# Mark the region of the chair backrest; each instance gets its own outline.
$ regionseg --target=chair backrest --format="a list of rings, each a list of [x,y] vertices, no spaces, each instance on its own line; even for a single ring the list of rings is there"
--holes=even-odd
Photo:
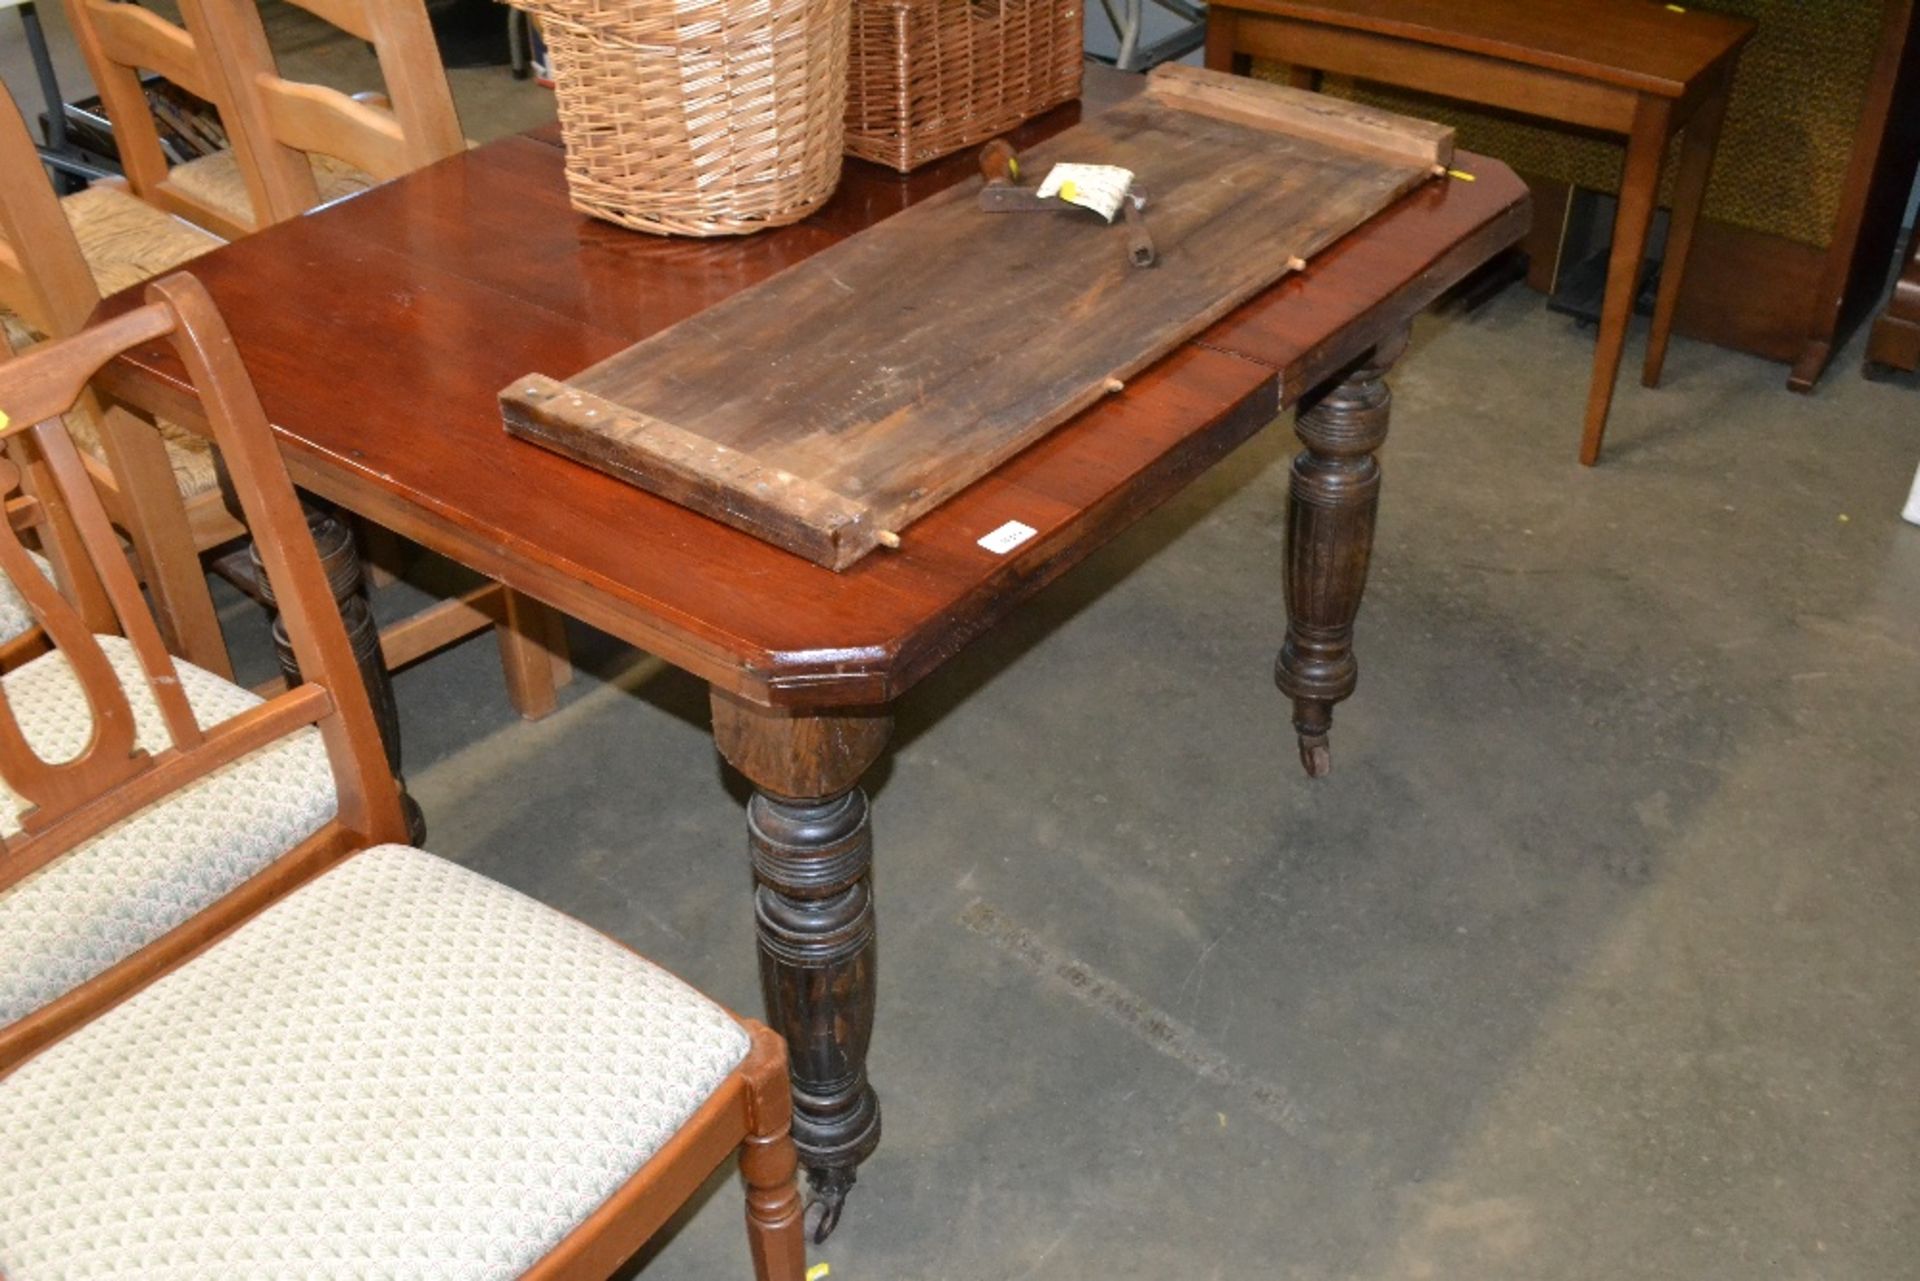
[[[100,297],[78,242],[45,173],[22,116],[9,93],[0,95],[0,225],[0,309],[11,311],[38,333],[64,335],[81,330]],[[8,445],[3,450],[19,479],[23,493],[8,500],[7,513],[13,530],[34,529],[62,590],[92,627],[107,631],[112,625],[110,606],[82,548],[66,508],[50,484],[43,460],[35,450]],[[0,336],[0,358],[11,356],[17,336],[10,332]]]
[[[353,96],[331,87],[287,80],[279,74],[256,0],[181,0],[189,25],[208,42],[227,81],[223,94],[231,104],[235,130],[245,134],[266,204],[262,221],[281,221],[314,207],[321,199],[309,158],[315,154],[333,157],[383,182],[463,150],[466,144],[426,10],[420,0],[292,0],[296,5],[372,46],[385,84],[385,94]]]
[[[232,126],[225,78],[194,29],[193,15],[183,6],[188,25],[185,29],[130,0],[65,0],[69,23],[110,121],[126,178],[134,193],[150,203],[183,216],[229,239],[252,229],[232,222],[224,211],[168,184],[169,163],[141,78],[142,70],[155,72],[216,107],[247,182],[250,201],[258,209],[266,202],[246,143]]]
[[[280,77],[255,0],[180,0],[183,27],[122,0],[66,0],[71,25],[114,128],[129,184],[137,196],[230,238],[304,212],[321,201],[307,156],[328,155],[384,181],[461,150],[465,141],[422,0],[292,0],[299,7],[373,46],[386,88],[384,103]],[[168,182],[168,163],[139,76],[142,69],[156,72],[216,106],[255,212],[253,225],[238,225],[222,210]]]
[[[24,120],[11,96],[0,93],[6,100],[0,104],[0,307],[13,311],[37,332],[59,336],[78,332],[100,299],[79,245],[47,177]]]
[[[173,649],[218,675],[228,676],[231,667],[165,445],[153,428],[128,409],[87,392],[78,410],[91,424],[101,457],[84,459],[97,482],[115,496],[114,517],[136,545],[163,633]],[[0,356],[32,344],[39,336],[65,337],[81,332],[101,297],[79,241],[45,173],[23,119],[10,96],[0,92],[0,313],[0,327],[6,330]],[[65,530],[58,526],[38,532],[68,596],[85,590],[85,579],[68,575]],[[38,482],[38,459],[31,449],[9,448],[30,486]]]
[[[115,822],[240,757],[308,724],[318,726],[336,779],[339,823],[368,841],[405,840],[396,784],[388,771],[376,724],[316,551],[262,409],[226,328],[200,283],[181,273],[149,285],[146,305],[70,338],[43,343],[0,365],[0,443],[26,442],[45,470],[24,507],[58,506],[70,520],[116,626],[87,616],[35,570],[10,520],[0,520],[0,564],[79,682],[91,716],[91,739],[75,757],[51,762],[34,752],[0,686],[0,777],[33,808],[21,816],[22,833],[0,845],[0,889],[18,880]],[[95,372],[123,351],[168,339],[199,395],[272,587],[303,683],[231,719],[203,730],[189,707],[173,662],[63,421]],[[115,629],[128,639],[173,746],[153,754],[136,748],[129,699],[94,632]],[[26,480],[12,448],[0,463],[0,496],[10,501]]]

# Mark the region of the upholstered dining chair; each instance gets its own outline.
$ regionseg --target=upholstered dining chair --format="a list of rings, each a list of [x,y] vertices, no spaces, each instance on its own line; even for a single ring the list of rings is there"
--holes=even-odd
[[[219,239],[108,184],[61,199],[53,195],[20,114],[10,99],[0,103],[0,319],[9,345],[18,349],[45,336],[71,334],[83,325],[104,294],[136,285],[218,246]],[[161,598],[161,622],[176,651],[225,675],[224,641],[200,570],[199,556],[246,533],[225,507],[211,447],[203,436],[163,422],[164,462],[131,456],[113,427],[127,411],[90,402],[74,424],[86,460],[117,524],[127,530]],[[442,602],[394,626],[382,641],[390,665],[398,668],[482,629],[494,631],[510,698],[521,715],[536,719],[554,707],[556,686],[570,675],[561,622],[549,609],[493,583],[464,596]],[[185,504],[188,534],[182,539],[173,530],[171,487]],[[112,235],[98,234],[110,219],[117,225]]]
[[[482,876],[392,840],[402,829],[397,793],[316,552],[260,405],[209,297],[184,274],[151,285],[145,307],[0,365],[0,435],[30,441],[59,502],[65,503],[121,636],[106,636],[31,566],[10,522],[0,521],[0,560],[55,648],[0,679],[0,771],[10,803],[0,824],[0,974],[9,1021],[0,1044],[0,1278],[17,1281],[120,1275],[244,1278],[586,1278],[612,1273],[737,1149],[755,1274],[764,1281],[801,1281],[804,1251],[783,1044],[605,936]],[[171,341],[200,394],[308,680],[267,702],[166,655],[61,418],[99,366],[133,345]],[[251,871],[225,849],[183,857],[197,828],[225,823],[224,846],[248,846]],[[0,464],[0,492],[11,498],[24,477]]]

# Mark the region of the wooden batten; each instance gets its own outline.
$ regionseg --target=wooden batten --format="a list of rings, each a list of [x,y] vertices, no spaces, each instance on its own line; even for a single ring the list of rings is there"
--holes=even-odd
[[[537,374],[522,379],[501,394],[508,431],[746,531],[767,536],[816,562],[840,569],[878,545],[869,509],[831,490],[746,453]]]
[[[94,24],[102,51],[115,63],[128,68],[145,68],[159,73],[171,82],[203,98],[213,100],[216,92],[208,77],[205,66],[188,32],[137,5],[103,0],[81,0],[89,20]]]
[[[390,180],[416,168],[408,151],[408,140],[392,113],[326,86],[284,80],[264,72],[256,77],[262,110],[276,142],[302,152],[335,156],[382,180]]]
[[[1396,162],[1445,167],[1452,163],[1455,133],[1452,128],[1373,108],[1359,103],[1217,71],[1165,63],[1148,74],[1147,93],[1151,99],[1178,109],[1257,128],[1267,128],[1341,148],[1374,153]]]

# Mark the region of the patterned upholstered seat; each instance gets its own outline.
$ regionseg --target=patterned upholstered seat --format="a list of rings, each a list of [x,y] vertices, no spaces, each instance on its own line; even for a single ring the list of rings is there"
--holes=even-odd
[[[338,809],[333,778],[318,730],[307,728],[239,759],[104,831],[0,892],[0,1026],[8,1025],[142,948],[228,893],[320,828]],[[61,760],[78,752],[91,732],[87,705],[66,657],[49,652],[1,678],[7,699],[36,754]],[[133,707],[139,746],[154,752],[169,745],[163,721],[128,641],[111,636],[99,640]],[[176,662],[179,678],[198,722],[207,727],[259,704],[257,696],[191,664]],[[21,798],[0,781],[0,837],[20,832]]]
[[[217,237],[142,201],[115,185],[97,185],[61,199],[61,207],[75,233],[87,265],[102,296],[151,280],[224,243]],[[159,424],[172,468],[183,497],[190,498],[212,491],[218,485],[211,445],[203,438],[172,423]],[[0,307],[0,324],[5,327],[7,343],[18,350],[45,338],[12,313]],[[95,456],[102,456],[97,427],[85,413],[70,414],[68,426],[77,444]]]
[[[216,210],[243,227],[258,222],[237,159],[232,151],[224,150],[171,167],[166,185],[183,196]],[[318,153],[308,154],[322,204],[368,189],[375,181],[372,176],[336,158]]]
[[[0,1080],[0,1274],[13,1281],[137,1275],[147,1281],[312,1277],[477,1281],[518,1276],[639,1169],[743,1061],[750,1042],[738,1022],[686,985],[592,930],[486,878],[409,847],[380,846],[347,860],[245,925],[232,936]]]
[[[0,573],[0,645],[13,640],[34,628],[37,623],[20,592],[5,574]],[[49,562],[37,553],[29,552],[36,565],[51,580],[53,576]]]

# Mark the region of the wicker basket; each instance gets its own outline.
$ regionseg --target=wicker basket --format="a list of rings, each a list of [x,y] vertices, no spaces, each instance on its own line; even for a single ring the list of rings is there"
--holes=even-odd
[[[1079,95],[1082,69],[1082,8],[1078,0],[854,0],[846,124],[848,153],[904,171],[988,138]]]
[[[849,0],[514,0],[541,19],[556,86],[572,206],[588,214],[642,231],[699,236],[746,233],[799,220],[829,199],[841,168]]]

